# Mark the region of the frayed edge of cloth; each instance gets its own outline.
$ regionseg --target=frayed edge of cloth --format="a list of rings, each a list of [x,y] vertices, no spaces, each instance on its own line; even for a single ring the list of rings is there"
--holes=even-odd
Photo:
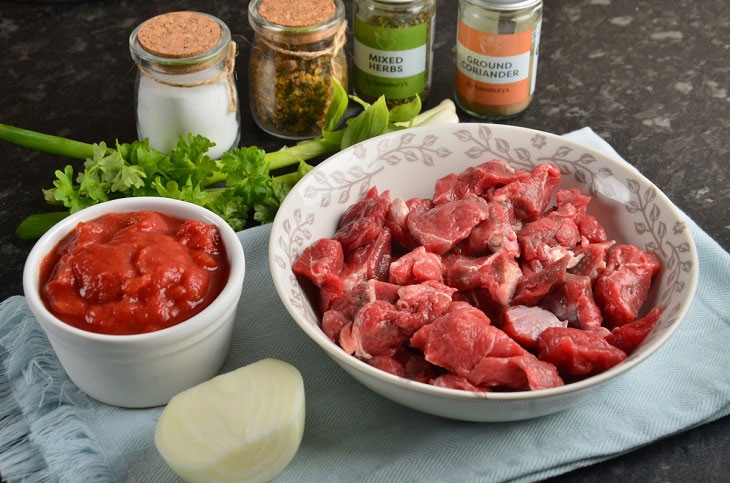
[[[15,295],[0,304],[0,417],[6,425],[0,436],[0,474],[8,481],[112,481],[116,479],[109,462],[82,416],[89,406],[89,399],[68,378],[56,357],[45,335],[22,297]]]

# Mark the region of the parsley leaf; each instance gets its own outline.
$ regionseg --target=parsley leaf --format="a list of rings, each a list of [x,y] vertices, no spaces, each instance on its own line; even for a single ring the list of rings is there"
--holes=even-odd
[[[81,194],[79,189],[74,187],[73,178],[73,169],[70,165],[65,167],[64,171],[56,170],[55,174],[57,178],[53,183],[55,188],[44,192],[47,199],[50,198],[61,203],[68,208],[70,208],[70,212],[74,213],[95,203],[92,199],[86,197]]]

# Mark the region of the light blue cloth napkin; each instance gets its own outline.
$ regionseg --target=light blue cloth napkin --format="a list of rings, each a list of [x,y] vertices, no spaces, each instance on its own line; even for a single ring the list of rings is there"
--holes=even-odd
[[[222,371],[228,371],[270,356],[290,362],[302,372],[306,390],[306,426],[300,451],[276,481],[488,481],[541,479],[617,456],[656,440],[730,414],[730,284],[730,255],[691,221],[687,221],[700,256],[700,280],[695,302],[674,337],[652,357],[574,408],[535,420],[495,424],[452,421],[420,413],[378,396],[346,374],[297,327],[279,301],[268,270],[267,249],[269,226],[250,229],[239,234],[247,259],[246,281],[237,314],[232,349]],[[126,410],[104,405],[88,398],[69,381],[22,297],[13,297],[0,304],[0,474],[8,480],[115,481],[176,481],[154,448],[153,431],[162,409]],[[589,128],[567,135],[572,139],[619,156]]]

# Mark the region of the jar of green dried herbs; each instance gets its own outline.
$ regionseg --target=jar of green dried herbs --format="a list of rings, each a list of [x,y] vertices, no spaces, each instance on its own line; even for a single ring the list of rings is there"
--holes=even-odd
[[[411,101],[418,94],[423,101],[427,96],[431,85],[431,70],[433,55],[433,39],[436,11],[436,0],[354,0],[354,61],[353,80],[355,93],[364,100],[372,102],[383,94],[389,107]]]
[[[345,53],[346,29],[345,10],[342,0],[251,0],[248,11],[249,21],[255,33],[251,51],[249,72],[250,106],[253,117],[260,128],[273,135],[288,139],[305,139],[315,137],[321,132],[332,95],[331,78],[335,79],[347,89],[348,77]]]

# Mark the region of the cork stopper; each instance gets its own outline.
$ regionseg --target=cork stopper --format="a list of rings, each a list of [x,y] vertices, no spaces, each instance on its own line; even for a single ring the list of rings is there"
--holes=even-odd
[[[322,24],[334,16],[336,9],[334,0],[262,0],[259,9],[259,14],[270,23],[287,27],[307,27]]]
[[[140,44],[147,52],[160,57],[178,59],[194,57],[201,55],[215,47],[221,37],[221,29],[217,22],[208,16],[200,13],[184,11],[167,13],[151,18],[140,27],[138,33],[138,40]]]

